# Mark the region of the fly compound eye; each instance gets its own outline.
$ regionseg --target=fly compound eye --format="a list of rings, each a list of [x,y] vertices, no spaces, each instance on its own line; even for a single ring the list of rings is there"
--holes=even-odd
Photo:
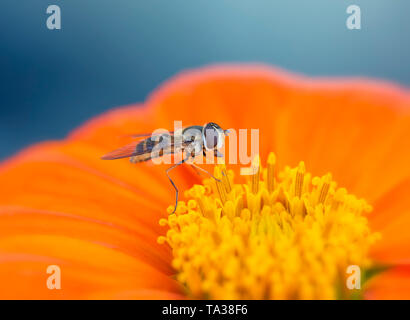
[[[209,123],[205,125],[203,132],[203,138],[206,150],[212,150],[217,149],[223,146],[224,140],[224,133],[223,131],[217,124],[213,123]]]

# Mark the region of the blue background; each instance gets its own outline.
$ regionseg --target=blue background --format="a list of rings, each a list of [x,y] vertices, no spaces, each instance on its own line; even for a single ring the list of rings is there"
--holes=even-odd
[[[410,0],[150,0],[0,0],[0,159],[33,142],[63,137],[72,129],[90,117],[115,106],[142,101],[160,83],[181,70],[218,62],[238,62],[245,61],[270,63],[286,69],[311,75],[355,75],[382,78],[408,86],[410,82]],[[48,30],[46,26],[46,7],[52,4],[60,5],[62,17],[62,30]],[[351,4],[360,5],[362,13],[362,30],[351,30],[346,29],[347,7]]]

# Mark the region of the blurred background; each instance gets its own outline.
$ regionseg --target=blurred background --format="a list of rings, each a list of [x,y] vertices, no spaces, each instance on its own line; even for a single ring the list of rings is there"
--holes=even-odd
[[[69,131],[89,118],[115,106],[143,101],[148,94],[163,81],[184,69],[222,62],[261,62],[275,65],[291,71],[316,76],[363,76],[384,79],[409,87],[410,83],[410,0],[164,0],[0,0],[0,160],[24,147],[40,140],[63,138]],[[351,3],[361,7],[361,30],[348,30],[346,26],[347,8]],[[47,7],[54,4],[61,8],[61,30],[50,30],[46,28]]]

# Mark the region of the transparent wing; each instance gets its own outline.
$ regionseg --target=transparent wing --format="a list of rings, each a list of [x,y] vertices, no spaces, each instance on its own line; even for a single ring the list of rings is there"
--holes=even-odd
[[[161,143],[162,152],[155,156],[162,156],[163,154],[174,153],[175,149],[175,139],[174,135],[170,134],[162,134],[165,139],[161,139],[161,135],[155,135],[152,137],[142,140],[132,142],[124,146],[114,150],[108,153],[101,157],[101,159],[106,160],[111,160],[130,157],[137,157],[141,158],[141,161],[145,161],[151,159],[153,150],[157,145]],[[187,145],[192,142],[191,140],[189,141],[183,141],[179,146],[183,148]]]
[[[168,135],[174,135],[174,131],[169,131],[171,132],[157,133],[149,133],[131,134],[121,135],[121,137],[141,138],[155,136]]]

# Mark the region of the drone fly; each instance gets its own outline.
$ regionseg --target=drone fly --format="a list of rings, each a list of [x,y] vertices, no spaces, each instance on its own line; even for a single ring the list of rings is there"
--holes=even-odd
[[[205,156],[207,152],[213,152],[215,157],[224,157],[218,150],[224,145],[225,136],[229,133],[229,130],[224,130],[216,123],[209,122],[203,126],[190,126],[176,132],[145,134],[131,135],[135,138],[144,138],[141,140],[133,142],[111,152],[101,157],[104,160],[111,160],[125,158],[130,158],[130,162],[135,163],[147,161],[169,154],[175,154],[181,152],[184,154],[182,160],[173,165],[166,170],[166,174],[176,192],[175,206],[172,213],[176,212],[178,201],[178,189],[168,173],[173,169],[189,160],[193,160],[197,156],[201,154]],[[195,168],[200,170],[217,180],[214,176],[204,169],[196,165],[192,161],[188,163]]]

